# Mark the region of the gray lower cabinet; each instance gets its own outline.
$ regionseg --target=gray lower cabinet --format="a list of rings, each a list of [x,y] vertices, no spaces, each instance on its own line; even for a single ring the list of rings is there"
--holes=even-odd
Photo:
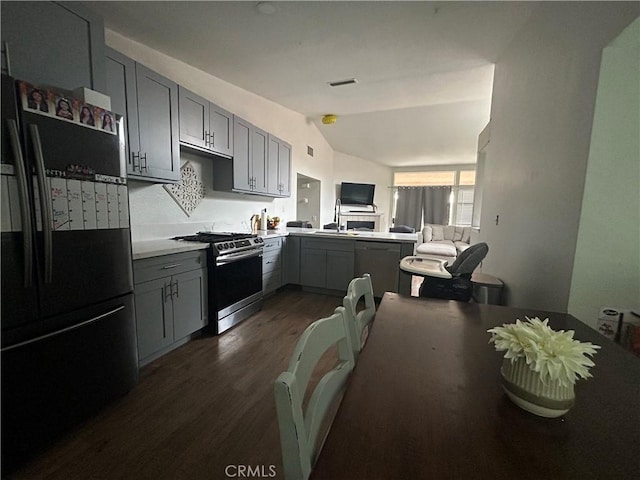
[[[233,114],[179,85],[179,118],[180,140],[181,144],[209,153],[215,153],[233,157]]]
[[[105,88],[104,53],[104,28],[102,19],[74,2],[61,3],[57,2],[29,1],[31,2],[0,2],[1,13],[2,63],[2,73],[8,73],[18,79],[26,80],[34,83],[53,86],[71,90],[82,86],[103,92]]]
[[[354,276],[354,240],[340,240],[322,239],[302,238],[300,254],[300,284],[303,286],[345,291]]]
[[[273,238],[268,238],[264,240],[263,251],[263,294],[266,295],[275,292],[276,289],[282,286],[282,237],[277,237]]]
[[[283,285],[292,284],[300,284],[300,262],[301,238],[294,236],[282,237],[282,281]]]
[[[138,357],[141,364],[146,363],[189,340],[190,335],[205,327],[208,322],[206,255],[204,251],[196,251],[134,261],[136,323],[137,327]]]
[[[111,49],[107,49],[106,56],[107,85],[106,93],[114,99],[112,107],[115,112],[126,116],[128,149],[127,171],[129,178],[160,183],[172,183],[180,180],[180,162],[178,116],[178,87],[176,83],[121,54]]]

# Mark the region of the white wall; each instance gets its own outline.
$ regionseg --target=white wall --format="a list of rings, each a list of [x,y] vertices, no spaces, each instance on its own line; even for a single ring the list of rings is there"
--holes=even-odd
[[[206,225],[213,225],[216,230],[236,230],[245,228],[251,215],[266,207],[270,213],[281,217],[284,221],[296,218],[296,201],[295,184],[296,174],[301,173],[322,181],[323,197],[323,211],[332,212],[333,151],[316,127],[302,115],[226,82],[193,67],[107,29],[105,33],[106,43],[111,47],[256,125],[292,144],[292,197],[288,199],[272,199],[265,197],[213,191],[213,173],[210,159],[186,153],[181,156],[182,164],[189,159],[199,174],[207,190],[207,196],[190,217],[183,212],[160,185],[133,181],[130,185],[130,201],[132,232],[134,240],[152,236],[168,236],[172,231],[190,233],[197,227],[187,224],[191,222]],[[314,157],[307,156],[307,144],[314,148]],[[178,224],[178,228],[174,230],[160,226]]]
[[[569,301],[569,312],[595,328],[600,306],[640,309],[640,75],[640,19],[636,19],[603,53],[597,95],[584,194]]]
[[[333,219],[333,210],[336,198],[336,186],[343,182],[364,183],[375,184],[374,202],[377,206],[377,212],[384,214],[382,221],[383,227],[383,231],[387,231],[390,221],[391,196],[392,192],[388,187],[393,186],[393,172],[391,168],[377,163],[343,153],[339,152],[335,152],[333,161],[334,181],[331,199],[332,199],[331,222]]]
[[[599,69],[602,49],[639,14],[638,4],[634,2],[581,2],[578,9],[574,2],[542,2],[496,64],[491,114],[491,140],[487,151],[480,239],[488,243],[490,250],[482,271],[499,276],[506,284],[506,300],[509,305],[563,311],[567,310],[590,139]]]

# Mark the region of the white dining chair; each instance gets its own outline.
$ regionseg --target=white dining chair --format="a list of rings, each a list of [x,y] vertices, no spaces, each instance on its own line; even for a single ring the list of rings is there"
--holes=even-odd
[[[330,422],[327,415],[335,405],[339,395],[343,392],[354,365],[354,359],[343,307],[337,307],[332,316],[315,321],[303,333],[296,346],[287,370],[279,375],[274,386],[285,480],[306,480],[309,476],[324,442]],[[338,363],[320,379],[309,399],[306,411],[303,413],[303,402],[308,383],[318,361],[329,348],[337,345]]]
[[[375,307],[374,294],[370,274],[366,273],[361,277],[353,278],[348,286],[346,295],[343,299],[343,305],[346,309],[348,326],[355,358],[357,358],[366,341],[369,332],[370,326],[375,316]],[[364,308],[358,311],[358,306],[361,299],[364,299]]]

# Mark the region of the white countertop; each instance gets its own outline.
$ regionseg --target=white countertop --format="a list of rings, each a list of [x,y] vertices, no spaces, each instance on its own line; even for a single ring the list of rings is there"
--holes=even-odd
[[[418,234],[360,231],[343,231],[339,233],[334,230],[324,230],[289,227],[283,229],[263,231],[257,231],[258,235],[264,238],[273,237],[279,237],[291,235],[308,237],[376,241],[390,241],[404,243],[416,243]],[[165,239],[152,239],[150,240],[136,241],[132,243],[133,260],[138,260],[153,257],[204,249],[208,247],[209,243],[194,242]]]
[[[414,233],[399,233],[383,232],[361,231],[343,231],[315,229],[295,228],[290,227],[285,229],[287,233],[299,236],[307,236],[319,238],[340,238],[356,240],[377,241],[390,241],[402,243],[413,243],[417,242],[418,236]]]
[[[160,256],[197,250],[205,249],[210,245],[206,243],[182,241],[167,239],[156,239],[152,240],[138,241],[132,243],[132,248],[133,260],[137,260],[147,258]]]

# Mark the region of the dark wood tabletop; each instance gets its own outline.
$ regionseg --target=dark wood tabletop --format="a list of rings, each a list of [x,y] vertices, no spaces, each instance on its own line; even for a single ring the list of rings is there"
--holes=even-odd
[[[437,479],[640,479],[640,360],[568,314],[535,311],[488,305],[407,297],[385,292],[366,345],[361,353],[326,441],[311,476],[312,480]],[[566,415],[553,419],[538,417],[519,408],[503,393],[499,372],[504,352],[496,352],[486,329],[526,316],[548,318],[553,329],[575,330],[574,338],[603,346],[594,357],[593,378],[576,382],[576,404]]]

